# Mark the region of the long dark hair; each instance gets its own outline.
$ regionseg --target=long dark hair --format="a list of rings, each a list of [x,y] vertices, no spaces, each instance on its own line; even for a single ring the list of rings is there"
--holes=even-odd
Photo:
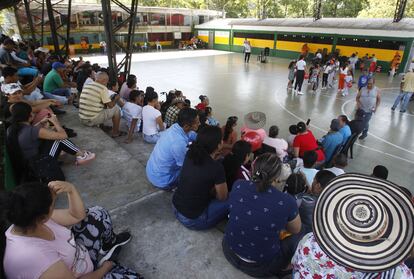
[[[252,167],[252,181],[256,183],[256,188],[258,192],[264,192],[270,188],[273,181],[280,175],[282,167],[282,163],[278,156],[274,153],[266,153],[261,155],[253,162]]]
[[[339,118],[344,122],[345,122],[346,125],[349,125],[349,120],[347,116],[345,115],[340,115]]]
[[[13,190],[9,192],[3,192],[0,197],[0,224],[1,228],[0,235],[0,262],[3,263],[4,254],[6,246],[6,241],[5,232],[8,226],[12,224],[24,230],[24,231],[34,227],[38,221],[48,215],[53,201],[52,195],[47,185],[38,182],[33,183],[28,183],[17,187]],[[4,275],[3,264],[0,264],[0,275]],[[0,276],[2,278],[6,278],[1,276]]]
[[[22,176],[26,173],[25,163],[23,159],[23,155],[20,146],[18,138],[20,131],[23,126],[22,122],[27,122],[30,118],[32,110],[31,106],[28,104],[23,102],[19,102],[14,104],[11,108],[11,124],[7,131],[6,143],[12,165],[15,172],[15,177],[17,184],[22,180]]]
[[[247,155],[249,155],[252,151],[251,144],[242,140],[238,140],[240,141],[235,142],[232,148],[232,152],[226,156],[223,161],[224,168],[225,168],[226,180],[229,190],[232,186],[237,176],[237,174],[241,166],[243,165]]]
[[[238,119],[236,116],[232,116],[228,118],[224,129],[223,140],[226,141],[227,141],[229,137],[233,131],[233,126],[237,123]]]
[[[207,158],[215,151],[216,151],[222,140],[222,133],[220,128],[216,126],[206,126],[199,131],[197,135],[196,141],[191,144],[187,153],[188,158],[193,161],[197,165],[201,165],[204,161]]]

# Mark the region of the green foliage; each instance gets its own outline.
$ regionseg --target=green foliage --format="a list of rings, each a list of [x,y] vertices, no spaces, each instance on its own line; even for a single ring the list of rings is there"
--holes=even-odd
[[[368,0],[366,6],[358,15],[358,17],[365,18],[393,18],[397,0]],[[414,17],[414,1],[410,0],[412,1],[407,1],[406,11],[405,13],[405,17]]]

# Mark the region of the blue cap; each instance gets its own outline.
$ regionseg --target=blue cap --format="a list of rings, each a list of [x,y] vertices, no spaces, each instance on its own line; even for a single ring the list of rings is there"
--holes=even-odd
[[[52,64],[52,68],[56,70],[60,68],[66,68],[66,67],[63,63],[59,62],[55,62]]]

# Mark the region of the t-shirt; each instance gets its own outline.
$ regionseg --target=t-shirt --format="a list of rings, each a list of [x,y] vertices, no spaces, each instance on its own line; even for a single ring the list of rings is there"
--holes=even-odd
[[[331,65],[328,65],[324,66],[324,72],[325,74],[329,74],[332,70],[333,67]]]
[[[150,136],[158,133],[158,127],[156,119],[161,116],[161,112],[153,107],[153,106],[148,105],[144,106],[144,107],[142,111],[143,125],[143,134]]]
[[[403,83],[404,81],[404,84],[402,88],[402,90],[406,92],[413,93],[414,91],[414,72],[411,71],[411,72],[406,73],[402,80]]]
[[[160,139],[157,142],[151,154],[146,166],[146,172],[148,180],[155,186],[159,188],[166,188],[172,186],[177,180],[179,176],[181,168],[183,164],[189,142],[195,139],[195,133],[191,132],[187,135],[179,124],[175,123],[161,135]]]
[[[353,79],[351,75],[346,75],[345,80],[346,83],[349,83],[353,81]]]
[[[317,161],[321,161],[325,160],[325,156],[323,151],[320,149],[317,150],[318,146],[315,138],[313,134],[309,129],[307,133],[300,135],[296,135],[294,140],[293,145],[294,148],[298,147],[299,149],[299,157],[303,157],[303,156],[306,151],[310,151],[314,150],[318,155],[318,157]]]
[[[350,125],[345,124],[339,131],[341,134],[343,138],[342,144],[345,144],[347,140],[348,140],[352,133],[351,134],[351,130],[349,126]]]
[[[46,76],[44,80],[43,87],[44,91],[50,93],[51,93],[55,90],[62,87],[64,84],[64,83],[59,73],[54,69],[52,69]]]
[[[207,207],[212,199],[211,191],[215,186],[226,182],[225,174],[223,165],[218,161],[213,160],[209,155],[201,165],[196,165],[187,155],[184,162],[178,182],[178,187],[173,196],[173,202],[174,206],[181,214],[190,219],[195,219],[200,216]]]
[[[244,52],[246,53],[250,53],[251,51],[251,47],[249,43],[244,43]]]
[[[92,83],[85,85],[80,96],[79,109],[79,117],[85,120],[94,119],[104,108],[104,104],[110,103],[111,101],[108,95],[108,90],[105,86],[101,84],[96,82],[92,82]]]
[[[283,161],[283,158],[287,155],[288,145],[288,144],[284,139],[278,138],[265,137],[263,143],[275,148],[276,150],[276,152],[279,158]]]
[[[337,148],[342,144],[343,140],[342,134],[338,131],[338,132],[329,133],[325,136],[323,138],[321,142],[322,145],[324,150],[325,156],[327,161],[331,160]]]
[[[324,169],[330,171],[336,175],[337,176],[344,174],[346,172],[342,169],[337,167],[334,167],[330,168]]]
[[[132,90],[136,88],[137,87],[133,88],[129,89],[131,88],[129,88],[126,82],[125,81],[122,85],[120,90],[119,93],[122,98],[126,100],[129,100],[129,95]]]
[[[296,66],[297,70],[305,70],[306,66],[306,62],[302,59],[303,60],[300,60],[296,62]]]
[[[122,117],[126,120],[128,128],[132,127],[131,126],[131,123],[133,119],[137,119],[137,124],[135,130],[135,132],[139,132],[142,116],[142,107],[136,104],[130,102],[126,102],[124,106],[122,108],[122,113],[123,111]]]
[[[28,237],[16,235],[12,233],[13,225],[6,231],[6,246],[4,260],[5,273],[7,278],[36,279],[38,278],[53,265],[59,261],[63,262],[71,272],[72,271],[75,277],[79,277],[88,273],[92,272],[94,268],[87,249],[83,246],[75,242],[74,236],[70,230],[65,227],[60,225],[50,219],[44,224],[54,233],[54,240],[50,241],[34,237]]]
[[[39,137],[40,126],[24,125],[23,125],[18,135],[18,140],[20,149],[22,153],[23,159],[27,160],[39,154],[39,148],[40,144]],[[8,134],[9,132],[11,130],[8,130]]]
[[[414,278],[410,269],[406,265],[402,263],[393,269],[391,270],[378,273],[363,273],[341,265],[337,263],[326,254],[319,246],[313,233],[309,233],[302,238],[292,259],[293,271],[293,279],[310,279],[347,278],[351,279],[370,278],[381,278],[404,279],[410,279]]]
[[[298,214],[297,204],[294,198],[286,193],[283,193],[271,186],[265,192],[257,192],[255,183],[243,180],[239,180],[234,183],[232,191],[230,192],[229,201],[230,206],[229,220],[227,224],[224,237],[231,250],[240,257],[249,261],[253,261],[263,263],[269,262],[273,259],[280,253],[280,241],[278,236],[280,231],[286,227],[287,223],[295,219]]]

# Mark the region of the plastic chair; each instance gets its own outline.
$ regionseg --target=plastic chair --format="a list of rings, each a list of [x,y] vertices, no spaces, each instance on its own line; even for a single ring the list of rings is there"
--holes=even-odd
[[[342,152],[343,146],[342,144],[341,144],[336,147],[334,152],[332,156],[329,160],[330,161],[325,162],[324,164],[324,168],[329,168],[333,166],[333,161],[336,156]]]
[[[341,153],[345,154],[348,158],[348,152],[350,152],[350,158],[353,159],[353,146],[358,137],[359,134],[355,133],[351,135],[343,146]]]

